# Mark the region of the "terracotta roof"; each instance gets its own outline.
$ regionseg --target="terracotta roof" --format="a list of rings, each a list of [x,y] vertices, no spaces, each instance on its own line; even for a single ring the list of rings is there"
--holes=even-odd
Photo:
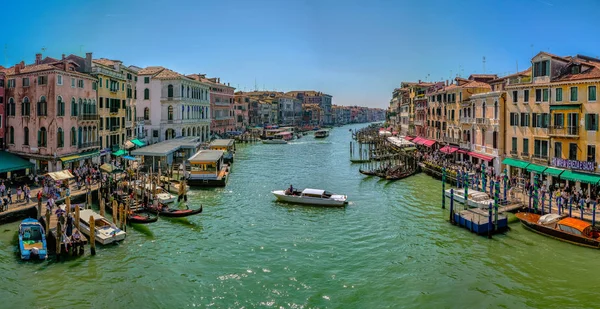
[[[35,72],[50,70],[58,69],[57,67],[47,64],[39,64],[37,65],[27,65],[22,69],[20,70],[20,74],[23,74]],[[15,68],[14,66],[5,70],[6,75],[15,75]]]
[[[544,54],[550,56],[552,58],[565,61],[568,61],[572,58],[569,56],[565,56],[567,57],[560,56],[546,52],[540,51],[542,52],[540,52],[534,56],[534,58],[540,55],[540,54]]]
[[[467,83],[461,86],[461,87],[466,88],[482,88],[491,89],[491,86],[488,84],[483,82],[475,81],[471,81]]]
[[[471,73],[470,78],[487,78],[491,77],[495,78],[499,77],[495,74],[472,74]]]
[[[140,75],[153,75],[158,73],[165,69],[164,67],[160,66],[152,66],[141,69],[138,73]]]
[[[154,76],[154,78],[161,79],[168,79],[172,78],[185,77],[185,76],[177,72],[164,68],[161,72]]]
[[[551,81],[554,81],[552,82],[563,81],[573,81],[578,80],[595,79],[599,79],[600,77],[600,64],[590,63],[588,61],[587,65],[591,65],[591,68],[587,69],[580,73],[576,74],[566,74],[559,77]]]
[[[116,65],[114,64],[118,62],[116,61],[104,58],[99,58],[101,59],[97,59],[91,60],[95,63],[96,63],[107,66],[111,66]]]

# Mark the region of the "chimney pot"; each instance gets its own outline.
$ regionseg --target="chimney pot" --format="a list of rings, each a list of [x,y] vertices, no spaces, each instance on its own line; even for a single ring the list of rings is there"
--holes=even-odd
[[[65,58],[65,54],[62,54],[62,60],[66,59]]]
[[[36,56],[35,64],[36,62],[36,64],[40,64],[42,58],[42,54],[41,53],[37,53]]]
[[[20,63],[19,63],[15,65],[15,74],[20,74]]]
[[[421,82],[420,78],[418,81],[419,85]]]
[[[25,65],[24,61],[21,61],[20,64],[20,68],[23,69],[24,69]]]

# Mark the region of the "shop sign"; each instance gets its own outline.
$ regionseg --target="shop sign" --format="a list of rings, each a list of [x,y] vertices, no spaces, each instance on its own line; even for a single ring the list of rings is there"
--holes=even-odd
[[[595,171],[595,162],[581,161],[574,160],[570,160],[559,158],[553,157],[551,163],[553,166],[562,168],[571,169],[590,171]]]

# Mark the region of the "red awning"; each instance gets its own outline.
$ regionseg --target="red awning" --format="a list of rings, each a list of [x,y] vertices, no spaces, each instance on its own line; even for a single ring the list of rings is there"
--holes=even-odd
[[[456,152],[458,149],[457,147],[449,146],[445,146],[440,149],[440,151],[444,153],[449,154]]]
[[[494,157],[481,154],[474,152],[469,152],[468,154],[473,157],[475,157],[481,159],[485,161],[491,161],[495,158]]]
[[[468,150],[458,149],[458,153],[464,154],[468,154],[470,152]]]
[[[416,144],[422,145],[422,144],[424,140],[424,139],[420,137],[417,137],[413,139],[412,142]]]
[[[410,141],[414,139],[414,137],[406,136],[403,138],[408,141]]]
[[[429,140],[425,139],[422,141],[422,145],[426,146],[427,147],[431,147],[437,142],[434,140]]]

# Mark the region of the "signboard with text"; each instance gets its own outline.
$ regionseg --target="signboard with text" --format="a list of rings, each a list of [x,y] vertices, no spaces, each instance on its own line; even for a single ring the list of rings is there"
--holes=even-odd
[[[574,160],[570,160],[559,158],[553,157],[551,163],[552,165],[557,167],[569,169],[574,169],[578,170],[591,171],[591,172],[595,171],[595,162],[581,161]]]

